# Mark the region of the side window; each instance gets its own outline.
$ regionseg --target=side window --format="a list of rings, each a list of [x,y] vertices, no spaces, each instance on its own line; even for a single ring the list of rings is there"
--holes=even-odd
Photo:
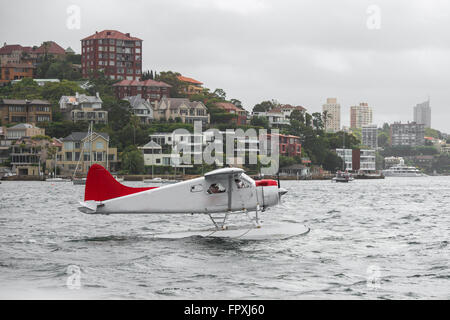
[[[226,188],[224,187],[219,183],[213,183],[215,184],[211,184],[207,191],[209,195],[210,194],[215,194],[222,193],[226,192]]]
[[[190,187],[190,191],[193,192],[199,192],[203,191],[203,186],[200,184],[196,185],[194,185]]]
[[[247,181],[240,179],[235,179],[235,183],[238,189],[247,188],[251,187],[250,186],[250,185]]]

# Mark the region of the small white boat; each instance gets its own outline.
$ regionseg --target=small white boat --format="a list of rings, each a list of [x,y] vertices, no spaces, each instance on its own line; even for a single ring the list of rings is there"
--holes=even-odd
[[[347,172],[348,171],[344,172],[338,171],[336,174],[336,176],[332,178],[332,182],[349,182],[354,180],[353,175]]]

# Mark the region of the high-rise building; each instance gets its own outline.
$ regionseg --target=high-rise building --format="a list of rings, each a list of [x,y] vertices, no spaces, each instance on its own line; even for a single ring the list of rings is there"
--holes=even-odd
[[[105,30],[94,34],[81,40],[82,50],[82,57],[81,61],[82,65],[82,76],[86,78],[92,73],[95,75],[95,71],[100,71],[112,79],[124,80],[139,80],[142,74],[142,40],[135,37],[131,37],[129,33],[124,33],[114,30]]]
[[[378,130],[377,125],[373,124],[369,124],[371,125],[363,125],[362,128],[362,144],[372,149],[377,149],[378,146],[377,139]]]
[[[413,147],[417,146],[424,145],[425,141],[424,136],[424,124],[418,124],[414,122],[403,124],[400,122],[396,122],[390,126],[391,144],[393,146],[409,146]]]
[[[372,110],[368,105],[367,103],[360,103],[360,105],[358,106],[351,106],[350,113],[350,127],[354,129],[355,128],[362,128],[363,125],[367,125],[372,123]]]
[[[340,131],[340,113],[341,115],[340,108],[340,104],[337,103],[337,99],[335,98],[327,98],[327,102],[322,107],[322,111],[327,113],[326,119],[324,119],[325,130],[328,132],[336,132]]]
[[[419,124],[424,124],[425,128],[431,128],[431,113],[430,102],[428,99],[428,101],[418,104],[414,107],[414,122],[418,123]]]

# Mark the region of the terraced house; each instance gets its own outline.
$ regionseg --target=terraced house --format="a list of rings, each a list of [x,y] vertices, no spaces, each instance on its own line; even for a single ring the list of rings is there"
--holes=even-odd
[[[48,122],[52,121],[52,114],[51,105],[49,101],[43,100],[24,100],[6,99],[2,99],[0,102],[0,118],[3,125],[14,123],[33,123]]]

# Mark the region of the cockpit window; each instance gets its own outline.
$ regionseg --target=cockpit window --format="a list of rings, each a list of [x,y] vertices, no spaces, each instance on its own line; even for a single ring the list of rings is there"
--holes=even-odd
[[[210,194],[215,194],[222,193],[226,192],[226,188],[224,187],[219,183],[213,183],[215,184],[211,184],[207,191]]]
[[[235,183],[238,189],[246,188],[250,187],[250,184],[244,180],[242,179],[235,179]]]

